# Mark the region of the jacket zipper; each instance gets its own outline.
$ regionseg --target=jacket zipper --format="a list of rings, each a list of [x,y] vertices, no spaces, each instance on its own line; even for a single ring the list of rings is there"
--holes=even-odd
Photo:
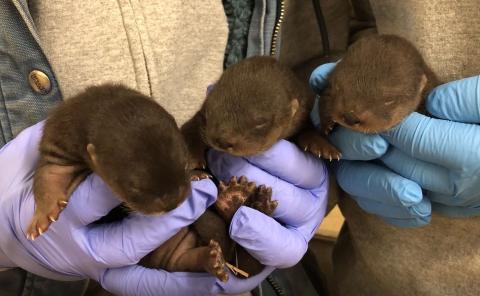
[[[270,54],[271,56],[275,56],[277,52],[277,42],[280,31],[281,25],[283,21],[284,17],[285,9],[285,0],[280,0],[279,3],[279,10],[278,8],[279,14],[276,23],[274,27],[273,35],[271,43],[271,47]]]

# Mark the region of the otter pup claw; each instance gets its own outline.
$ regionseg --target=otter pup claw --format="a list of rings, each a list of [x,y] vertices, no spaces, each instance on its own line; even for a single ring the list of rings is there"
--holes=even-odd
[[[330,159],[330,162],[334,158],[340,159],[341,153],[326,139],[318,134],[317,130],[309,130],[304,132],[303,132],[297,137],[296,142],[300,147],[306,147],[308,151],[315,155],[315,156],[322,157],[325,159]]]
[[[190,173],[190,180],[193,181],[198,181],[209,178],[211,179],[212,177],[211,175],[203,171],[199,170],[192,170]]]

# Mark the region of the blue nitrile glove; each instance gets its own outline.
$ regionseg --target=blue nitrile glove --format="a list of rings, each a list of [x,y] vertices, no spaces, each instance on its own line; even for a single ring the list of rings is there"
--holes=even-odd
[[[324,217],[327,204],[328,178],[326,167],[322,161],[310,154],[299,150],[297,146],[283,139],[267,151],[256,156],[242,158],[229,155],[218,151],[210,150],[207,159],[210,168],[215,176],[222,180],[227,181],[232,176],[246,176],[249,181],[254,181],[258,186],[263,184],[272,188],[272,199],[277,200],[278,204],[272,218],[251,208],[244,206],[240,207],[232,219],[230,230],[230,236],[254,257],[268,267],[257,277],[264,278],[275,268],[284,268],[292,266],[299,262],[308,248],[308,242],[313,236],[316,229]]]
[[[434,116],[441,119],[435,119],[416,113],[412,114],[394,128],[380,135],[366,135],[338,126],[330,136],[330,141],[342,151],[343,159],[335,166],[337,179],[340,186],[355,199],[359,206],[366,211],[378,215],[391,224],[402,226],[421,226],[430,223],[432,209],[448,216],[468,216],[480,214],[480,128],[477,124],[480,120],[480,76],[475,76],[438,86],[429,95],[427,101],[427,110]],[[326,85],[328,75],[336,64],[325,64],[314,70],[309,81],[313,89],[319,94]],[[312,119],[316,124],[320,120],[317,112],[312,112]]]

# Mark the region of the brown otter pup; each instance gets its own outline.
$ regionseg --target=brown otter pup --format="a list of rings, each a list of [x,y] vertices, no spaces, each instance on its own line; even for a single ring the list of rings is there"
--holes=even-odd
[[[190,189],[190,172],[188,168],[188,151],[182,136],[173,117],[158,104],[141,93],[120,85],[108,84],[89,88],[58,106],[46,120],[40,146],[40,159],[34,177],[33,190],[36,204],[34,216],[27,231],[27,237],[33,239],[47,230],[51,222],[56,221],[61,211],[67,204],[71,193],[82,180],[92,171],[98,174],[112,190],[130,209],[146,214],[157,214],[173,209],[185,199]]]
[[[189,155],[183,138],[172,116],[151,99],[136,91],[120,85],[105,84],[97,87],[91,87],[59,106],[46,121],[40,147],[41,156],[34,179],[35,214],[26,236],[32,239],[46,231],[50,223],[58,219],[61,210],[66,206],[70,195],[79,183],[91,172],[97,173],[123,202],[128,209],[148,214],[160,213],[177,207],[186,197],[190,190],[190,178],[198,179],[207,175],[190,172],[188,163]],[[228,224],[236,210],[244,204],[271,216],[278,203],[271,200],[271,189],[256,185],[243,178],[232,178],[228,186],[220,182],[219,195],[214,210],[207,210],[191,228],[185,228],[141,261],[145,266],[175,271],[207,271],[224,281],[229,277],[225,269],[224,252],[228,261],[252,274],[259,272],[263,266],[240,247],[236,248],[228,235]]]
[[[329,158],[340,158],[340,153],[312,128],[310,122],[309,115],[315,99],[309,94],[309,90],[295,75],[292,70],[281,64],[272,57],[260,56],[246,59],[226,69],[207,96],[199,112],[181,128],[185,137],[196,167],[205,166],[205,149],[209,147],[238,156],[245,156],[257,154],[268,149],[276,142],[281,139],[290,138],[297,135],[296,141],[302,149],[308,150],[320,157]],[[322,144],[319,150],[316,145],[306,145],[304,138],[313,139]]]
[[[254,182],[248,182],[247,178],[243,176],[238,179],[233,176],[227,185],[220,181],[218,198],[214,206],[216,211],[209,209],[190,227],[185,227],[163,244],[140,261],[141,265],[151,268],[160,268],[170,271],[206,271],[214,275],[223,281],[228,281],[228,275],[225,266],[225,262],[231,262],[231,266],[235,266],[241,271],[245,272],[250,276],[257,274],[263,269],[262,265],[242,248],[238,246],[229,238],[228,229],[233,216],[240,206],[245,205],[271,216],[278,203],[271,199],[272,189],[264,186],[256,187]]]
[[[409,41],[401,37],[393,35],[370,35],[360,39],[350,47],[345,55],[329,76],[329,85],[321,95],[319,112],[322,132],[328,134],[337,123],[347,128],[366,133],[378,133],[386,130],[396,125],[410,113],[416,111],[425,113],[424,104],[425,98],[432,88],[440,84],[436,76],[428,66],[419,52]]]

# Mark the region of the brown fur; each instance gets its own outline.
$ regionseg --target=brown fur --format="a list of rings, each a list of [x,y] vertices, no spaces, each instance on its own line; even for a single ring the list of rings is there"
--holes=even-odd
[[[248,58],[242,61],[226,70],[208,95],[200,111],[187,123],[181,127],[194,160],[194,165],[201,166],[205,164],[204,155],[206,148],[209,147],[238,156],[245,156],[257,154],[268,149],[276,142],[281,139],[290,138],[303,130],[311,129],[309,122],[309,113],[313,105],[313,99],[308,90],[288,67],[284,66],[273,58],[264,56]],[[310,133],[312,137],[319,138],[318,133]],[[299,142],[300,146],[310,150],[314,146],[306,147]],[[326,139],[320,139],[327,143]]]
[[[418,50],[406,39],[393,35],[371,35],[360,39],[349,48],[346,54],[333,71],[329,78],[329,85],[322,95],[320,102],[320,117],[322,121],[322,129],[325,133],[329,132],[335,123],[354,130],[367,133],[376,133],[384,131],[396,125],[409,114],[415,110],[424,112],[423,103],[428,92],[440,82],[427,65]]]
[[[105,84],[100,86],[91,87],[63,103],[53,111],[45,123],[43,136],[40,145],[41,156],[34,180],[34,192],[36,204],[35,214],[29,229],[31,239],[47,230],[51,220],[57,220],[62,208],[66,205],[70,194],[84,177],[92,171],[99,175],[130,209],[147,214],[153,214],[171,210],[184,200],[189,191],[188,150],[173,117],[154,101],[136,91],[120,85]]]
[[[140,261],[141,265],[151,268],[160,268],[169,271],[192,271],[197,272],[206,271],[214,275],[223,281],[228,281],[228,274],[224,262],[228,262],[246,272],[251,276],[261,272],[264,266],[254,258],[240,246],[236,245],[229,237],[228,228],[233,216],[240,206],[245,205],[260,211],[267,215],[271,216],[277,205],[276,201],[271,200],[272,189],[264,186],[257,187],[243,176],[238,180],[233,176],[228,185],[220,183],[218,197],[213,209],[209,209],[190,227],[183,228],[175,235]]]
[[[34,192],[36,204],[36,211],[29,229],[31,239],[47,230],[52,218],[56,221],[70,194],[88,173],[96,172],[129,209],[148,214],[159,213],[173,209],[185,199],[190,189],[190,179],[206,178],[207,174],[190,171],[188,164],[189,159],[186,144],[172,116],[152,100],[136,91],[123,86],[106,84],[88,89],[59,106],[46,121],[40,147],[41,156],[34,180]],[[224,256],[234,264],[234,257],[239,259],[239,267],[253,274],[260,272],[263,266],[239,246],[235,255],[235,245],[228,235],[228,225],[237,209],[244,204],[271,215],[277,204],[271,200],[271,189],[256,186],[243,177],[238,180],[234,177],[227,186],[221,182],[215,211],[210,209],[191,227],[186,227],[142,260],[144,266],[172,271],[208,271],[225,282],[228,278]]]

